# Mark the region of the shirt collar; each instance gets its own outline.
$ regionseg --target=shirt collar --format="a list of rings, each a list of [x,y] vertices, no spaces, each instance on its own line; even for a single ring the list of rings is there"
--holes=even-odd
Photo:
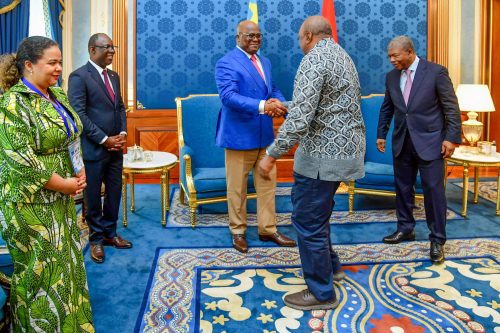
[[[95,63],[91,60],[89,58],[89,62],[95,67],[98,72],[98,73],[102,75],[103,71],[107,68],[103,68]]]
[[[251,58],[251,54],[250,54],[245,51],[240,47],[237,45],[236,47],[244,53],[249,59]],[[256,53],[255,56],[258,60],[259,58],[257,54]]]
[[[413,72],[413,73],[417,71],[416,70],[418,66],[419,61],[419,57],[417,56],[416,56],[413,63],[407,68]]]

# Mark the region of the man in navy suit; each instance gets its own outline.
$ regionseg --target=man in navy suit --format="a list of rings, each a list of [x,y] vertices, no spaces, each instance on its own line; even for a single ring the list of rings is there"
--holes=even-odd
[[[257,215],[259,239],[263,241],[272,241],[281,246],[295,246],[296,242],[277,231],[275,207],[276,169],[271,172],[272,182],[264,180],[257,171],[258,162],[265,156],[265,148],[274,141],[273,117],[281,116],[287,111],[281,102],[285,100],[278,88],[273,84],[270,61],[257,53],[261,45],[262,35],[257,24],[251,21],[243,21],[238,25],[236,38],[237,46],[217,62],[215,72],[216,82],[222,105],[219,115],[216,132],[216,145],[225,149],[228,208],[233,247],[243,253],[248,251],[245,233],[247,228],[246,213],[248,175],[252,168],[257,196]]]
[[[414,187],[418,171],[420,173],[424,194],[424,202],[427,224],[430,231],[430,260],[436,264],[444,261],[443,246],[446,240],[446,215],[447,205],[444,184],[444,159],[452,155],[455,148],[461,141],[461,121],[458,103],[447,69],[440,65],[429,62],[416,56],[415,49],[412,40],[405,36],[397,36],[388,44],[388,56],[394,69],[387,74],[385,98],[380,111],[376,144],[379,151],[385,152],[386,137],[391,121],[394,115],[393,150],[396,197],[396,208],[398,220],[396,232],[383,238],[383,242],[393,244],[415,239],[413,210],[415,197]]]
[[[71,73],[69,80],[68,94],[70,103],[82,120],[84,131],[82,138],[83,158],[87,176],[87,186],[84,196],[87,211],[86,220],[90,230],[91,258],[95,263],[103,263],[105,258],[104,245],[110,245],[120,249],[131,248],[132,244],[118,235],[116,231],[121,194],[123,159],[123,149],[125,148],[127,131],[125,109],[120,92],[120,83],[118,73],[105,68],[111,64],[115,53],[115,47],[112,41],[106,34],[100,33],[91,36],[88,45],[90,59],[88,63]],[[104,202],[101,202],[101,187],[104,182],[106,192]]]

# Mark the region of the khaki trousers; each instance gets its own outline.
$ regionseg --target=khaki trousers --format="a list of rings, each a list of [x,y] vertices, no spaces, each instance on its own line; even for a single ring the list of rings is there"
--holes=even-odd
[[[265,155],[265,148],[260,149],[246,150],[237,150],[225,149],[225,156],[227,187],[228,209],[230,224],[230,230],[232,234],[245,234],[247,227],[247,187],[249,172],[253,169],[254,184],[257,194],[257,210],[258,232],[261,235],[269,235],[277,232],[276,223],[275,197],[276,185],[276,167],[274,167],[270,174],[271,180],[266,180],[261,177],[258,172],[258,164]]]

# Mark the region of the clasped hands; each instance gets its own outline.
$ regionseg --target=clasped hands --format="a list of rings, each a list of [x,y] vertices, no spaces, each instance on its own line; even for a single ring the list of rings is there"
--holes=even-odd
[[[124,134],[119,134],[121,135],[109,136],[103,144],[109,152],[110,151],[117,151],[122,150],[125,148],[126,140],[127,142],[126,137]]]
[[[73,196],[77,195],[83,192],[87,185],[86,182],[86,177],[85,168],[82,168],[79,173],[75,176],[74,177],[66,178],[65,181],[64,187],[61,192]]]
[[[264,106],[264,114],[274,118],[276,117],[280,117],[287,113],[287,107],[283,105],[281,101],[275,98],[271,98],[267,100],[266,99]]]

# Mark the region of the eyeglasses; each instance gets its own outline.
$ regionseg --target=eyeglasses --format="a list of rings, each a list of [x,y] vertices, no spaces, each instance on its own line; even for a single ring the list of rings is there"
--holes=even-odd
[[[94,45],[94,47],[99,48],[100,48],[104,49],[108,51],[110,50],[114,50],[114,51],[118,49],[118,46],[114,45],[106,45],[102,46],[98,45]]]
[[[261,37],[264,36],[260,33],[241,33],[239,34],[244,35],[247,39],[251,40],[255,39],[259,40],[263,38]]]

